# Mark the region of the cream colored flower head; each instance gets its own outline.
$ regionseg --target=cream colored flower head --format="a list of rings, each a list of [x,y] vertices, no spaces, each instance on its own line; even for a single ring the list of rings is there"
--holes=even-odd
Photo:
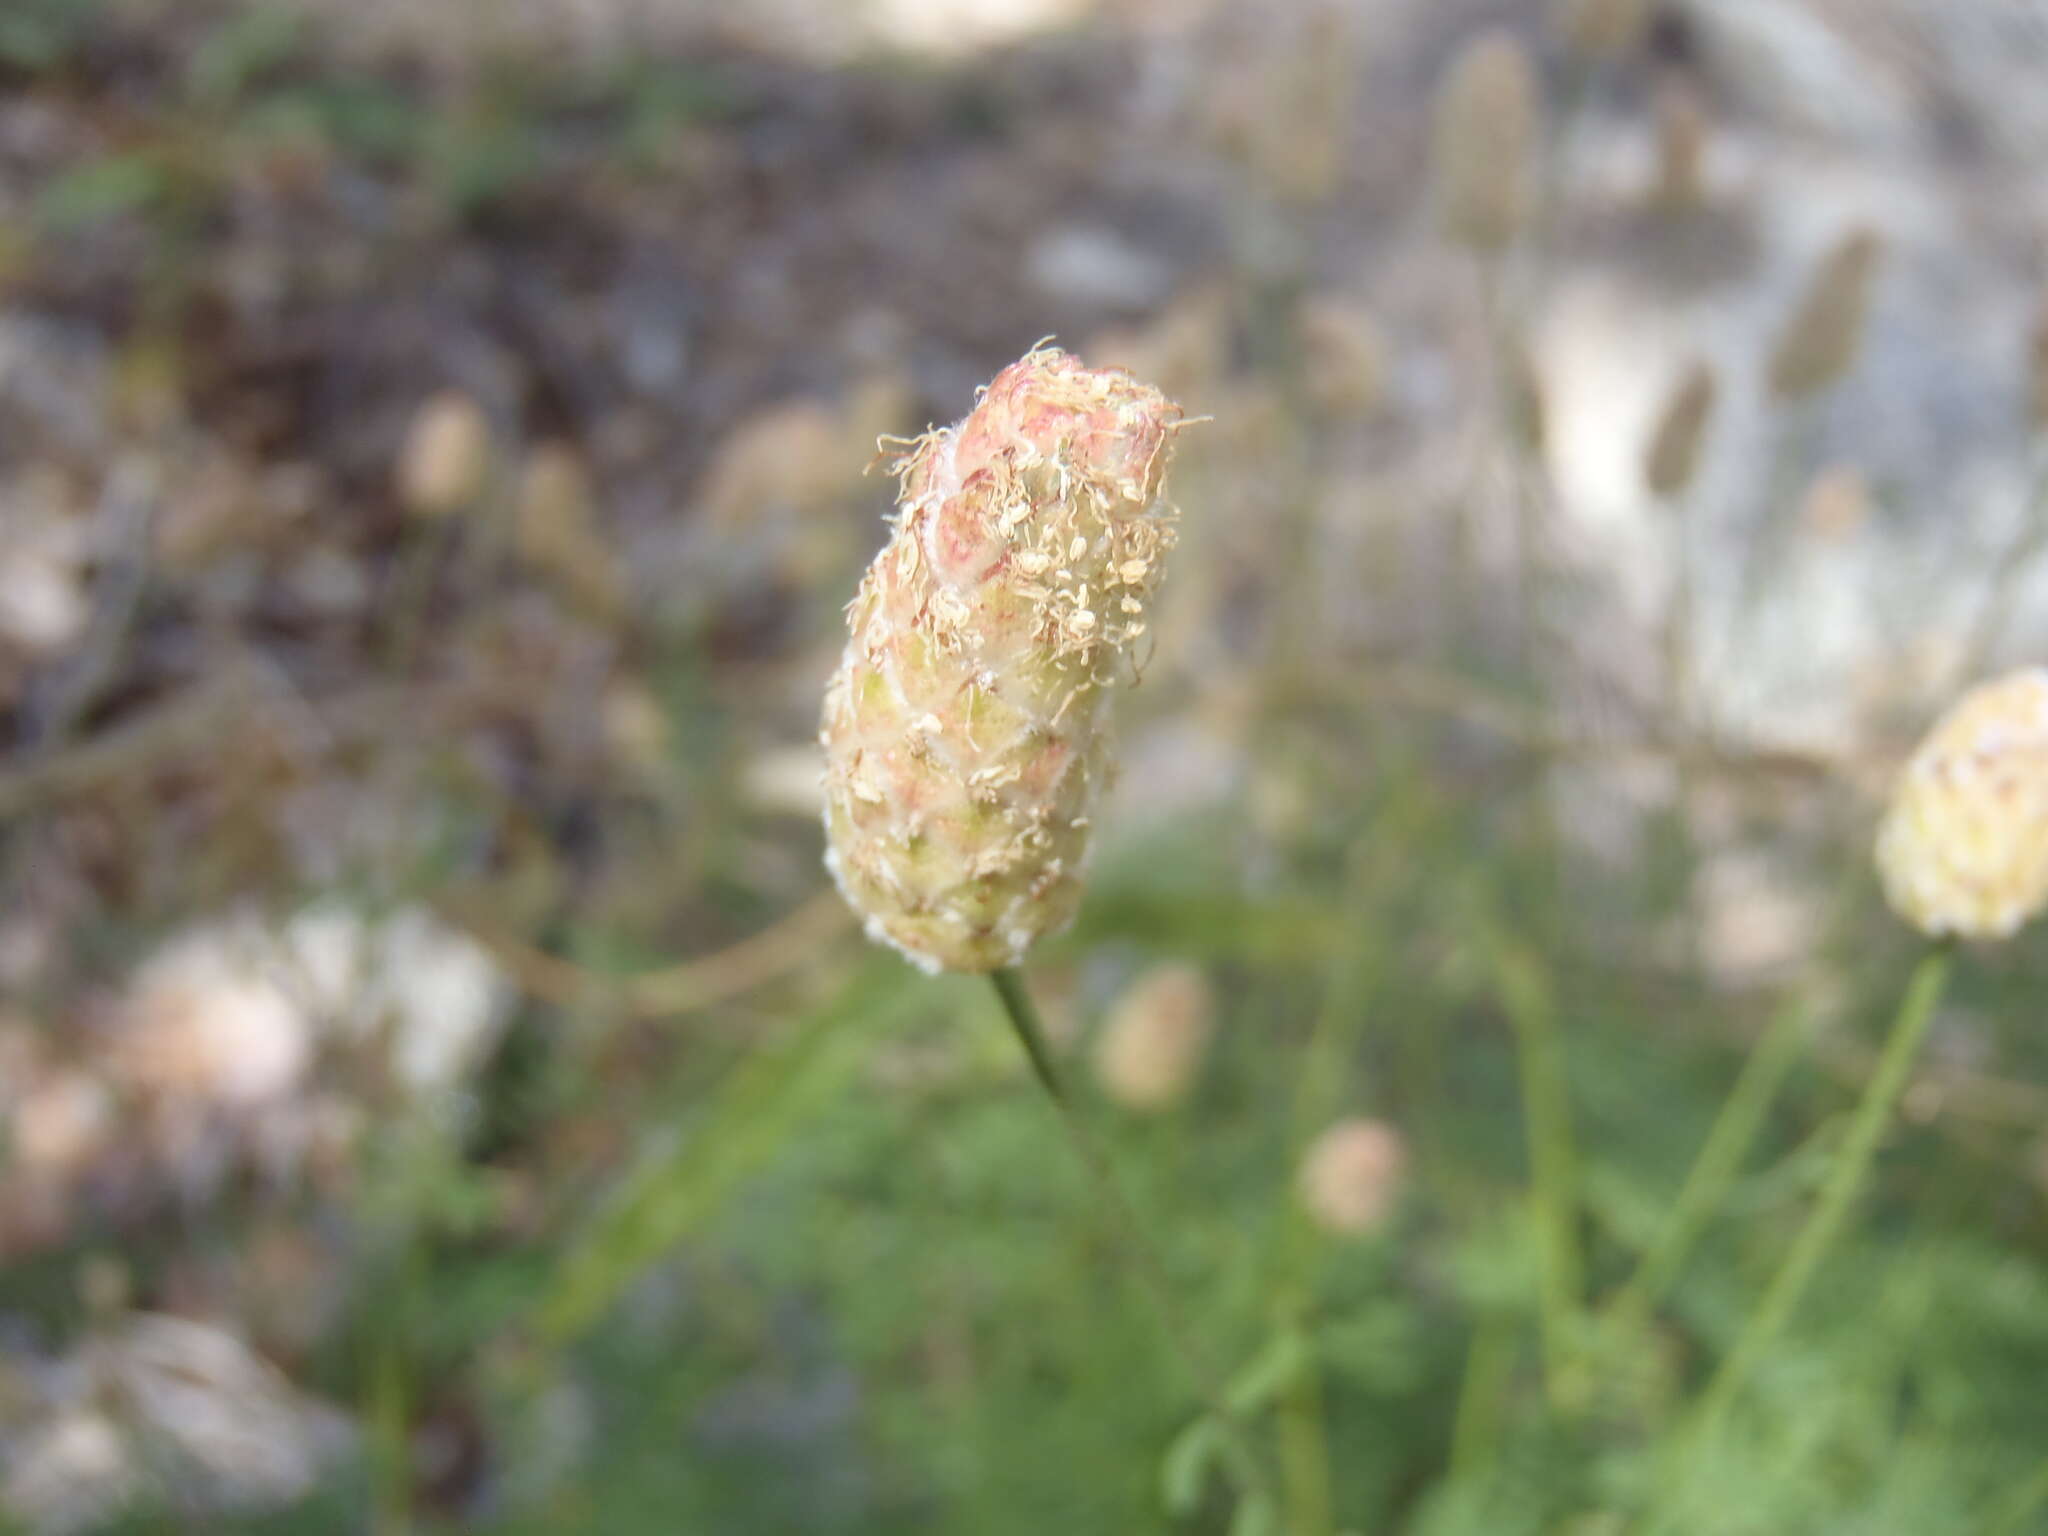
[[[1214,1024],[1214,994],[1202,971],[1186,964],[1164,964],[1148,970],[1120,995],[1106,1019],[1095,1050],[1095,1068],[1106,1093],[1126,1107],[1143,1113],[1165,1109],[1185,1098],[1201,1066]]]
[[[1879,831],[1875,854],[1886,897],[1901,917],[1928,935],[1992,940],[2009,936],[2048,904],[2048,669],[2027,669],[1972,690],[1937,724],[1906,765]]]
[[[1408,1150],[1400,1131],[1380,1120],[1350,1117],[1330,1125],[1307,1150],[1299,1171],[1299,1195],[1312,1220],[1326,1231],[1343,1236],[1361,1236],[1381,1229],[1395,1211],[1404,1182]]]
[[[828,867],[870,934],[929,970],[986,971],[1016,963],[1035,940],[1064,926],[1077,909],[1094,808],[1111,769],[1106,700],[1115,682],[1132,677],[1147,645],[1149,604],[1174,537],[1173,515],[1160,496],[1181,409],[1121,370],[1088,368],[1067,353],[1042,346],[1001,371],[961,423],[922,436],[895,463],[901,484],[893,531],[848,608],[850,642],[827,690],[821,726]]]

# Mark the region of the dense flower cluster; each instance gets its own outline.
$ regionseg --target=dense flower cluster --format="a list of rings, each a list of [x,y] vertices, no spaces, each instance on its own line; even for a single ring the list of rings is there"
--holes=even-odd
[[[1922,742],[1905,769],[1879,833],[1876,857],[1887,898],[1902,917],[1927,934],[1981,939],[2006,938],[2048,904],[2048,670],[2029,669],[1979,687],[1965,696]]]
[[[1111,766],[1103,710],[1111,684],[1134,668],[1148,607],[1175,530],[1158,497],[1181,411],[1160,393],[1118,370],[1092,370],[1059,349],[1039,348],[1001,372],[963,422],[922,436],[895,463],[901,486],[892,538],[869,568],[849,609],[851,640],[826,695],[822,724],[828,863],[848,901],[865,916],[869,933],[929,969],[987,971],[1015,962],[1035,939],[1066,924],[1077,906],[1092,809]]]

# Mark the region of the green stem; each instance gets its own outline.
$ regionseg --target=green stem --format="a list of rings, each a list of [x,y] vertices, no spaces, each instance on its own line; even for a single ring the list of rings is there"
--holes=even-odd
[[[1042,1088],[1061,1118],[1069,1140],[1088,1171],[1096,1195],[1112,1223],[1175,1350],[1230,1449],[1244,1498],[1273,1509],[1272,1485],[1263,1461],[1230,1401],[1219,1376],[1199,1346],[1194,1332],[1174,1295],[1163,1264],[1116,1177],[1105,1152],[1071,1096],[1020,974],[1008,967],[990,974],[995,992]]]
[[[1288,1500],[1288,1529],[1296,1536],[1328,1536],[1334,1528],[1330,1456],[1320,1367],[1311,1350],[1304,1349],[1306,1359],[1279,1405],[1282,1471]],[[1305,1326],[1299,1316],[1290,1320],[1290,1326]]]
[[[1658,1234],[1610,1308],[1610,1315],[1630,1327],[1639,1325],[1664,1296],[1704,1228],[1721,1205],[1752,1145],[1769,1107],[1798,1056],[1806,1036],[1809,1012],[1803,1000],[1784,1004],[1749,1055]]]
[[[1376,935],[1364,921],[1385,860],[1361,842],[1351,856],[1343,907],[1344,931],[1357,935],[1344,948],[1326,991],[1306,1049],[1293,1100],[1290,1134],[1297,1166],[1318,1130],[1331,1120],[1342,1100],[1348,1067],[1383,958]],[[1291,1529],[1298,1536],[1326,1536],[1334,1527],[1331,1467],[1318,1362],[1311,1353],[1281,1410],[1282,1472]],[[1306,1331],[1311,1310],[1313,1273],[1321,1236],[1298,1200],[1288,1201],[1284,1235],[1276,1246],[1278,1311],[1284,1326]]]
[[[1729,1408],[1794,1311],[1813,1276],[1836,1241],[1864,1181],[1893,1106],[1904,1087],[1943,989],[1950,961],[1951,948],[1945,942],[1932,948],[1915,969],[1876,1067],[1817,1202],[1788,1255],[1732,1349],[1709,1384],[1680,1441],[1675,1475],[1666,1485],[1659,1513],[1667,1517]],[[1649,1528],[1656,1529],[1663,1521],[1654,1518]]]
[[[1503,1414],[1515,1362],[1515,1328],[1511,1316],[1482,1314],[1473,1327],[1453,1423],[1449,1482],[1457,1486],[1491,1475]]]
[[[1576,1228],[1576,1158],[1562,1048],[1550,987],[1535,957],[1502,941],[1496,943],[1502,1000],[1517,1037],[1517,1053],[1532,1186],[1531,1194],[1542,1245],[1541,1331],[1546,1383],[1554,1406],[1564,1407],[1562,1390],[1583,1283],[1583,1268]]]

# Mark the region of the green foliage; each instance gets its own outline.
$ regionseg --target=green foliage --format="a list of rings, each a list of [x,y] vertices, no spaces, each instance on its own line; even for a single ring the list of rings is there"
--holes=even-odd
[[[1888,1135],[1841,1239],[1682,1480],[1699,1393],[1734,1351],[1833,1169],[1917,949],[1856,880],[1796,979],[1737,991],[1672,952],[1698,872],[1689,837],[1664,824],[1612,865],[1560,858],[1547,757],[1354,698],[1340,677],[1303,709],[1278,664],[1253,721],[1304,763],[1299,824],[1269,836],[1234,802],[1135,835],[1106,827],[1077,928],[1033,956],[1034,984],[1071,1004],[1062,1059],[1220,1379],[1229,1412],[1206,1403],[980,978],[924,979],[889,956],[827,941],[730,1006],[650,1019],[620,1004],[609,985],[762,928],[816,869],[815,830],[756,815],[739,780],[757,740],[694,598],[622,640],[673,731],[654,804],[588,801],[598,827],[562,858],[531,945],[580,968],[590,994],[528,1003],[461,1115],[411,1114],[385,1104],[347,1188],[341,1322],[293,1365],[299,1384],[351,1410],[363,1443],[303,1505],[208,1530],[965,1534],[1607,1536],[1663,1507],[1666,1531],[1713,1536],[2048,1531],[2048,1233],[2034,1124],[1995,1093],[2048,1079],[2042,934],[1959,962],[1948,1017],[2001,1113],[1923,1104]],[[437,84],[322,62],[290,11],[225,10],[168,73],[160,134],[65,166],[35,196],[37,227],[80,242],[121,221],[188,230],[250,163],[342,160],[456,219],[484,219],[583,171],[657,175],[692,129],[741,114],[742,97],[711,63],[631,59],[590,81],[508,64]],[[1121,981],[1155,959],[1191,963],[1216,985],[1217,1036],[1191,1097],[1153,1116],[1124,1110],[1086,1074],[1094,1030]],[[431,752],[401,869],[350,870],[339,886],[366,908],[503,883],[508,813],[468,762],[541,750],[504,725],[499,740]],[[1298,1196],[1302,1151],[1332,1120],[1359,1114],[1396,1126],[1409,1149],[1404,1199],[1384,1230],[1342,1237],[1315,1227]],[[237,1250],[252,1227],[241,1191],[122,1234],[143,1293],[160,1297],[189,1250]],[[59,1340],[91,1331],[75,1278],[91,1235],[0,1275],[8,1324]],[[61,75],[99,13],[55,0],[0,4],[0,67]],[[1864,867],[1869,828],[1848,815],[1772,845],[1814,877]],[[180,910],[97,920],[76,942],[81,969],[117,975]],[[1226,1424],[1240,1416],[1277,1466],[1278,1502],[1247,1497]],[[1469,668],[1503,690],[1539,688],[1496,656]],[[1278,325],[1256,326],[1244,350],[1274,368]],[[1008,120],[1009,104],[962,94],[960,111]],[[483,1465],[439,1484],[454,1443]],[[758,686],[786,737],[785,688]],[[148,1510],[119,1530],[186,1529]],[[151,244],[166,268],[191,248]]]
[[[81,165],[61,175],[44,188],[35,206],[40,224],[56,232],[68,232],[122,215],[150,210],[163,205],[171,195],[173,180],[160,158],[146,153],[108,155]]]
[[[95,0],[17,0],[0,13],[0,65],[24,71],[46,71],[62,66],[83,37],[97,7]]]

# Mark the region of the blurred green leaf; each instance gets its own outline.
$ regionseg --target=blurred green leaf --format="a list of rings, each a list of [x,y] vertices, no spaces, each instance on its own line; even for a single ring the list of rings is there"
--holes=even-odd
[[[1300,1332],[1292,1327],[1285,1327],[1275,1333],[1262,1350],[1229,1383],[1228,1396],[1231,1407],[1240,1413],[1249,1414],[1262,1409],[1277,1399],[1299,1380],[1310,1362],[1309,1350]]]
[[[50,70],[62,63],[80,41],[97,8],[90,0],[11,0],[5,8],[0,8],[0,62],[28,72]]]
[[[173,181],[157,157],[144,153],[111,155],[67,171],[47,184],[36,203],[37,220],[53,232],[66,232],[156,205],[168,196]]]
[[[729,1076],[694,1128],[667,1130],[594,1217],[590,1227],[563,1260],[558,1279],[540,1312],[541,1329],[553,1340],[567,1340],[580,1332],[676,1243],[701,1226],[746,1176],[773,1156],[808,1107],[846,1081],[874,1034],[924,980],[891,959],[876,961],[858,975],[835,1004],[818,1011],[789,1038],[767,1048]]]
[[[186,90],[196,99],[210,105],[223,105],[239,97],[254,79],[284,63],[299,49],[304,23],[298,12],[286,6],[262,6],[233,15],[209,32],[192,50],[185,65]]]
[[[1212,1468],[1220,1469],[1225,1446],[1224,1432],[1211,1416],[1205,1414],[1188,1423],[1170,1444],[1161,1462],[1161,1488],[1164,1505],[1170,1514],[1183,1518],[1191,1516],[1202,1503]]]

